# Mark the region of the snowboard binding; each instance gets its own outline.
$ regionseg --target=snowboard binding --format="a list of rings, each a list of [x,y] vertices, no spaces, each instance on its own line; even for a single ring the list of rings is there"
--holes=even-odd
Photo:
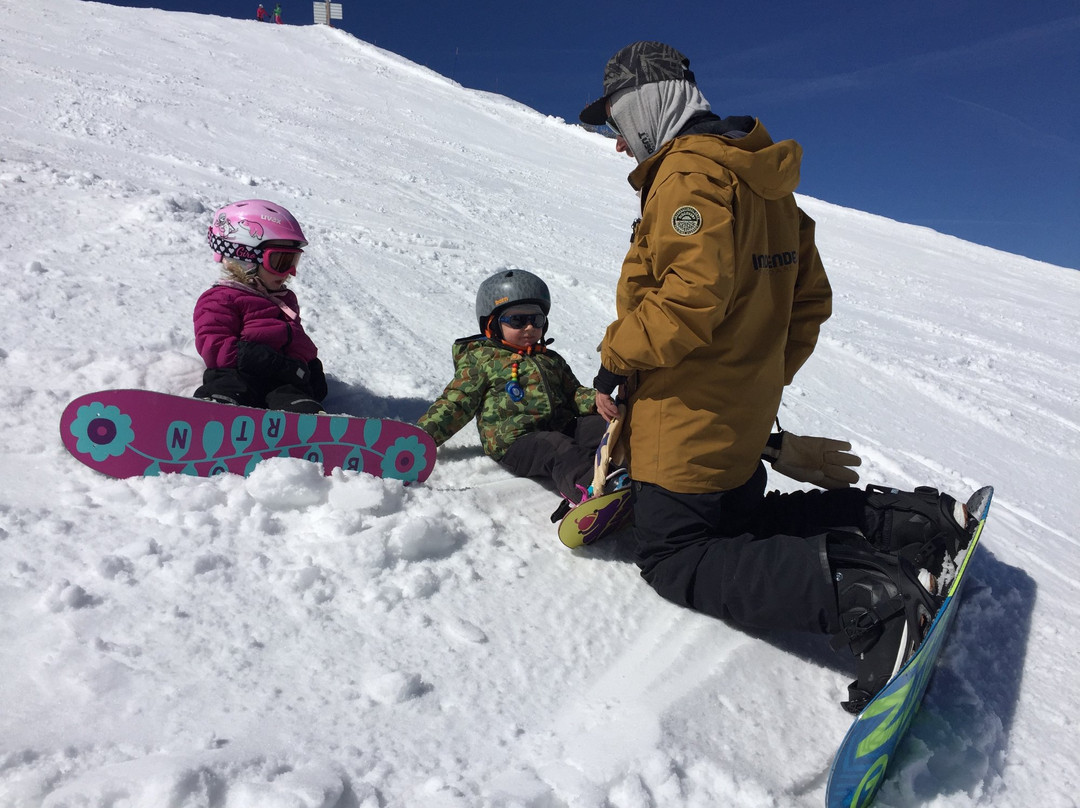
[[[943,599],[938,595],[936,578],[931,575],[920,576],[919,572],[906,558],[866,548],[863,538],[848,534],[834,533],[829,536],[829,558],[836,586],[840,629],[831,642],[836,650],[847,645],[856,658],[857,679],[849,686],[848,700],[841,703],[848,712],[859,713],[918,649]]]
[[[967,548],[971,538],[971,518],[965,505],[931,487],[918,487],[912,493],[877,485],[869,485],[862,532],[874,547],[882,552],[901,556],[917,569],[925,569],[936,578],[941,577],[947,560],[952,561]]]

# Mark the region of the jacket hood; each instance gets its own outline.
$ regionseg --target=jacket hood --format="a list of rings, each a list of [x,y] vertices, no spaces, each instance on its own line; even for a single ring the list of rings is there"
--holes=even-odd
[[[802,148],[795,140],[786,140],[775,144],[764,126],[755,119],[749,118],[717,120],[713,126],[692,126],[689,134],[681,134],[661,147],[654,155],[639,165],[628,177],[630,183],[638,192],[652,184],[665,158],[679,154],[704,157],[728,169],[760,196],[769,200],[776,200],[793,193],[799,184]],[[753,124],[747,133],[731,123]]]

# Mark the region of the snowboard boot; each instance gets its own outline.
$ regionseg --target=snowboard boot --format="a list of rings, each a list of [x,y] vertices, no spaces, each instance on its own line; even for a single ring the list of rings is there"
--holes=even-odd
[[[840,630],[831,641],[835,650],[847,646],[855,656],[857,678],[849,687],[849,698],[841,705],[850,712],[858,714],[886,684],[919,647],[942,601],[938,595],[933,577],[927,574],[921,580],[917,570],[903,557],[866,548],[865,540],[856,535],[834,532],[828,536],[828,557],[835,582]]]
[[[559,523],[569,511],[590,497],[588,486],[579,482],[575,484],[577,497],[572,498],[562,493],[562,500],[556,510],[551,515],[549,520],[553,523]]]
[[[550,517],[550,521],[555,524],[559,523],[574,506],[570,500],[563,498],[559,505]]]
[[[971,539],[969,516],[965,506],[950,496],[930,487],[918,487],[912,493],[870,484],[860,528],[867,540],[879,551],[899,555],[917,569],[925,569],[936,578],[941,577],[946,559],[953,562],[959,553],[966,549]]]

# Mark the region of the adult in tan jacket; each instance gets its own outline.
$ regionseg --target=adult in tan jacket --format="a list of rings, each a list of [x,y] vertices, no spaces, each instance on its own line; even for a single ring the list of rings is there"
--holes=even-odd
[[[798,208],[792,195],[799,182],[800,147],[793,140],[774,144],[760,121],[709,121],[721,134],[686,134],[666,142],[630,175],[630,184],[641,193],[642,213],[623,266],[616,299],[618,319],[609,326],[602,344],[601,364],[615,374],[633,378],[632,413],[626,433],[635,480],[659,484],[680,493],[704,493],[734,489],[748,481],[756,470],[779,407],[782,391],[813,351],[820,326],[831,314],[831,289],[814,242],[814,222]]]
[[[939,594],[919,581],[920,567],[936,576],[969,540],[966,516],[953,498],[928,488],[909,493],[875,487],[852,490],[825,470],[846,461],[824,451],[837,442],[770,434],[785,388],[812,353],[822,324],[831,314],[831,288],[814,242],[814,223],[794,202],[802,150],[793,140],[774,143],[762,124],[751,117],[718,118],[700,92],[686,57],[664,43],[636,42],[616,53],[605,67],[604,95],[581,111],[583,123],[609,126],[617,133],[616,148],[638,160],[628,180],[641,196],[641,211],[615,294],[617,318],[607,329],[601,347],[601,367],[594,382],[598,410],[610,419],[617,412],[612,395],[618,388],[629,406],[624,433],[633,491],[638,560],[643,576],[664,598],[756,629],[792,629],[838,634],[857,656],[859,678],[851,687],[848,708],[859,710],[921,642],[921,619],[937,610]],[[767,475],[761,458],[776,460],[775,469],[835,490],[764,495]]]

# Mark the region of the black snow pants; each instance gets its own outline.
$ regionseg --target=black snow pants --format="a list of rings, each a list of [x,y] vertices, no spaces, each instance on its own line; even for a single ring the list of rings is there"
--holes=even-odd
[[[558,491],[566,498],[576,503],[584,497],[578,486],[588,486],[593,476],[595,452],[607,428],[607,423],[601,415],[589,415],[576,418],[562,431],[539,431],[526,434],[515,440],[499,463],[516,476],[548,478],[553,481]]]
[[[835,633],[839,628],[836,592],[827,552],[827,533],[831,530],[855,530],[861,523],[867,492],[853,489],[763,495],[767,477],[763,463],[745,485],[729,491],[701,494],[679,494],[652,484],[635,482],[635,531],[638,563],[643,577],[661,596],[683,606],[754,629],[798,630],[819,633]]]

